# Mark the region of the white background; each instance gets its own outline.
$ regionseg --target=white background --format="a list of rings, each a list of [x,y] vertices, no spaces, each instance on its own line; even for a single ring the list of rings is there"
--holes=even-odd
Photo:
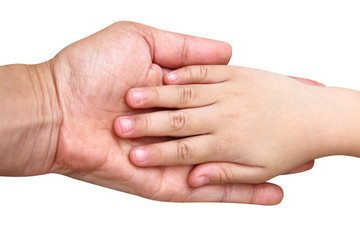
[[[360,161],[355,158],[336,156],[318,160],[313,170],[305,173],[275,178],[271,181],[281,185],[286,193],[281,205],[270,207],[235,204],[203,203],[166,203],[152,201],[56,175],[20,178],[0,178],[0,239],[215,239],[359,239],[360,191]],[[233,46],[233,57],[230,64],[253,67],[290,75],[315,79],[327,85],[360,89],[360,8],[355,1],[288,1],[249,1],[187,1],[139,1],[135,0],[119,1],[72,1],[0,0],[0,65],[14,63],[38,63],[51,58],[66,45],[91,34],[118,20],[128,20],[140,22],[162,29],[226,41]]]

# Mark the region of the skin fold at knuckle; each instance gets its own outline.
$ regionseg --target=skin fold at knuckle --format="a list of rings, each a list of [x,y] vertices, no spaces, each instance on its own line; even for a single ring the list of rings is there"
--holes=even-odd
[[[198,65],[197,73],[198,79],[203,80],[207,79],[208,74],[208,70],[207,66],[201,65],[199,67]]]
[[[182,111],[178,111],[174,112],[170,112],[168,116],[171,130],[175,131],[179,131],[183,129],[188,123],[188,118],[189,118],[187,113]]]
[[[196,97],[196,92],[195,88],[191,87],[179,87],[178,90],[178,96],[180,104],[184,106],[191,106],[191,104]]]
[[[183,37],[183,41],[181,49],[181,59],[186,60],[189,58],[189,37],[184,35]]]
[[[176,148],[177,154],[177,159],[179,162],[179,164],[188,161],[193,158],[193,157],[195,153],[195,149],[193,145],[190,142],[186,141],[179,141],[177,144]]]
[[[207,66],[201,65],[197,65],[199,66],[195,66],[187,67],[183,68],[183,70],[188,79],[194,80],[198,80],[203,81],[207,78],[208,74],[208,70]]]
[[[148,95],[150,95],[152,99],[150,99],[150,101],[152,104],[156,104],[155,105],[160,103],[162,99],[162,92],[157,88],[153,88],[150,90],[150,94]]]
[[[194,69],[191,67],[185,67],[181,69],[180,75],[185,76],[185,79],[194,79],[196,75],[195,74]]]
[[[151,120],[148,116],[144,115],[140,115],[138,116],[134,116],[133,120],[134,124],[134,131],[144,134],[144,132],[142,131],[146,130],[151,129]]]
[[[236,176],[233,170],[229,167],[223,167],[219,169],[218,172],[216,179],[216,182],[220,184],[232,183],[236,181]]]

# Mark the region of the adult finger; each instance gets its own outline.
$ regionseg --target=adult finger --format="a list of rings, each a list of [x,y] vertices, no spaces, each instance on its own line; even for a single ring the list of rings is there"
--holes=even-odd
[[[111,26],[121,32],[127,31],[131,34],[139,34],[138,37],[142,38],[147,42],[153,62],[165,68],[174,69],[189,65],[208,64],[224,65],[228,63],[231,57],[232,51],[231,46],[224,42],[186,35],[162,30],[134,22],[128,22],[125,21],[121,22],[117,22]]]
[[[149,44],[150,49],[153,54],[153,62],[158,64],[163,67],[173,69],[189,65],[210,64],[219,65],[227,64],[231,58],[232,50],[230,45],[224,42],[186,35],[177,33],[169,32],[149,27],[143,25],[143,33]]]

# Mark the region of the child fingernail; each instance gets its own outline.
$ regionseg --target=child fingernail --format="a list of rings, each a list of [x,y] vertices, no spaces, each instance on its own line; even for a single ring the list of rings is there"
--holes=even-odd
[[[179,78],[178,74],[174,72],[171,72],[167,74],[167,78],[169,82],[169,83],[173,83],[177,82]]]
[[[123,133],[127,133],[131,131],[133,128],[133,124],[131,119],[127,117],[123,117],[119,119],[119,125]]]
[[[145,92],[141,89],[132,89],[131,92],[133,100],[135,104],[142,104],[145,100]]]
[[[148,154],[146,150],[142,148],[139,148],[134,150],[133,155],[134,159],[133,159],[136,164],[141,165],[145,164],[146,160],[147,162]]]
[[[194,187],[199,187],[205,185],[209,183],[209,178],[205,176],[200,176],[196,178],[195,181]]]

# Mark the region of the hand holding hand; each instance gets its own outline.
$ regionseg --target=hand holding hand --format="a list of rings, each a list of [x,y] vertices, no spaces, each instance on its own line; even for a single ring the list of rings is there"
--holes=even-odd
[[[124,100],[126,92],[131,88],[138,87],[159,85],[162,81],[162,72],[160,67],[171,69],[193,64],[226,64],[231,57],[231,48],[226,44],[219,42],[166,32],[138,24],[125,22],[115,24],[89,37],[70,45],[59,53],[51,62],[52,69],[58,91],[58,95],[63,115],[63,119],[59,133],[57,153],[55,161],[50,171],[62,174],[85,181],[152,199],[168,201],[219,201],[264,204],[275,204],[281,201],[283,194],[281,188],[275,185],[266,183],[257,185],[245,184],[236,184],[205,186],[201,188],[193,188],[188,185],[187,178],[193,167],[193,163],[183,164],[187,166],[143,168],[133,165],[129,159],[129,151],[134,147],[165,140],[162,138],[150,138],[130,139],[118,138],[113,131],[113,124],[116,117],[144,113],[144,110],[136,110],[129,108]],[[161,131],[159,135],[166,132]]]
[[[332,116],[331,94],[327,94],[327,88],[310,85],[322,85],[303,79],[296,81],[288,77],[268,72],[247,68],[224,66],[193,66],[177,70],[165,76],[164,80],[166,84],[177,84],[169,86],[131,89],[127,95],[127,102],[131,107],[139,109],[152,107],[175,108],[180,109],[117,118],[114,131],[121,137],[134,138],[146,136],[165,136],[182,137],[181,139],[134,148],[130,155],[132,162],[141,167],[200,164],[193,169],[189,178],[190,185],[197,187],[205,184],[226,183],[262,183],[278,175],[290,172],[294,169],[305,170],[312,167],[312,160],[332,153],[333,147],[327,139],[336,137],[334,131],[324,131],[323,122],[319,115]],[[127,131],[124,131],[123,125],[127,125]]]

